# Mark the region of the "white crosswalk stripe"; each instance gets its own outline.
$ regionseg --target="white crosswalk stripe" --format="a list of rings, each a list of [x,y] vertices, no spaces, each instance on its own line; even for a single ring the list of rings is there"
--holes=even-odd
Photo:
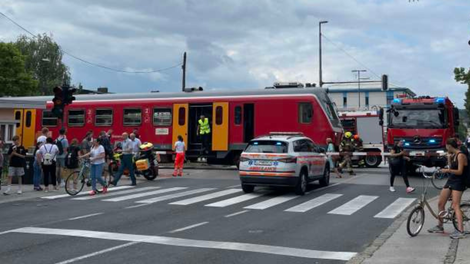
[[[71,199],[73,200],[89,200],[103,198],[113,196],[117,196],[131,193],[140,192],[151,190],[159,189],[161,187],[145,187],[141,188],[138,188],[127,190],[110,193],[105,194],[104,196],[102,195],[89,196],[74,198]]]
[[[308,211],[312,209],[327,203],[333,200],[342,196],[342,194],[334,194],[328,193],[298,205],[285,210],[285,211],[290,212],[299,212],[303,213]]]
[[[212,199],[217,198],[228,195],[241,192],[241,190],[239,189],[229,189],[221,191],[205,195],[178,201],[169,204],[176,205],[189,205],[200,202]]]
[[[204,192],[210,191],[216,189],[214,188],[200,188],[202,189],[198,189],[184,192],[173,194],[163,196],[141,201],[136,201],[136,203],[149,204],[150,204],[162,201],[168,200],[190,195],[199,193]]]
[[[382,211],[373,217],[378,218],[387,218],[392,219],[396,217],[404,210],[416,200],[416,198],[398,198],[398,199],[388,206]]]
[[[350,215],[354,214],[356,212],[378,198],[378,196],[361,195],[333,210],[329,212],[329,214]]]
[[[73,197],[68,194],[60,194],[62,195],[45,196],[40,198],[45,199],[52,200],[62,198]],[[134,188],[134,186],[119,186],[117,187],[113,187],[108,189],[108,192],[113,192],[115,191],[129,189]],[[83,191],[76,195],[77,196],[89,195],[89,193],[84,191]]]
[[[208,204],[204,206],[213,207],[225,207],[239,203],[253,199],[257,198],[264,195],[264,193],[248,193],[250,194],[246,194],[232,198],[209,204]]]
[[[284,195],[282,196],[276,197],[248,206],[244,207],[244,209],[249,209],[262,210],[275,206],[294,199],[300,197],[297,195]]]
[[[111,202],[117,202],[134,199],[140,198],[148,196],[156,195],[170,192],[182,190],[187,189],[187,187],[174,187],[172,188],[164,189],[148,192],[133,194],[119,197],[115,198],[107,199],[102,200],[102,201]]]

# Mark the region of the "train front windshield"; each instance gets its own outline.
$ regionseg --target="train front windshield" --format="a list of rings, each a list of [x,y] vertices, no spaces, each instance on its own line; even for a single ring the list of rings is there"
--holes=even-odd
[[[389,127],[392,128],[445,128],[447,123],[446,120],[445,110],[436,108],[432,109],[400,109],[392,108],[392,111],[390,113],[390,122]]]

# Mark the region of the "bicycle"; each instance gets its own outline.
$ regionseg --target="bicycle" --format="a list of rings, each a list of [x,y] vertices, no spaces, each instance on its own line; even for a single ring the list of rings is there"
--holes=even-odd
[[[424,225],[425,217],[425,213],[424,208],[425,205],[435,219],[442,218],[444,224],[451,220],[456,230],[458,230],[458,223],[453,209],[450,205],[447,210],[442,211],[437,214],[435,213],[429,204],[426,197],[429,184],[429,180],[427,184],[423,183],[424,189],[420,199],[415,207],[411,212],[408,217],[407,222],[407,230],[408,234],[412,237],[417,236],[420,232]],[[463,216],[463,222],[464,230],[470,230],[470,203],[462,203],[460,206]],[[431,183],[437,169],[432,175],[428,175],[423,169],[422,174],[425,179],[431,179]],[[422,169],[426,167],[421,166]]]
[[[72,196],[76,195],[82,191],[85,185],[88,187],[91,187],[91,179],[89,175],[91,165],[90,160],[86,159],[81,162],[81,164],[80,169],[73,172],[67,177],[65,184],[65,189],[68,194]],[[97,188],[97,192],[100,193],[103,191],[98,189]]]
[[[439,190],[442,190],[444,185],[445,185],[449,177],[449,174],[447,173],[442,173],[440,168],[429,168],[424,166],[420,166],[420,171],[428,176],[432,177],[431,178],[431,182],[434,187]],[[432,174],[430,175],[428,174],[427,170],[432,170]]]

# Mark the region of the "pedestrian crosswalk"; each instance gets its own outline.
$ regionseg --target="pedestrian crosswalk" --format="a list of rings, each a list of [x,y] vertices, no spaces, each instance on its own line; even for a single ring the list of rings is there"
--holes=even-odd
[[[334,193],[319,193],[313,192],[304,196],[298,196],[291,193],[277,193],[268,189],[262,189],[256,192],[245,194],[241,189],[235,188],[224,189],[212,188],[177,187],[144,187],[138,188],[129,186],[109,188],[110,193],[103,195],[88,196],[82,195],[77,196],[59,195],[41,197],[50,200],[68,198],[73,201],[80,201],[97,200],[108,203],[131,202],[136,205],[126,208],[135,208],[162,202],[166,202],[171,206],[186,206],[195,205],[212,208],[230,208],[248,210],[278,210],[287,213],[302,213],[315,212],[319,207],[326,208],[327,215],[335,215],[350,216],[369,208],[377,211],[372,214],[375,218],[394,219],[413,203],[417,199],[401,197],[391,199],[389,195],[385,197],[371,195]],[[331,208],[326,207],[330,204]]]

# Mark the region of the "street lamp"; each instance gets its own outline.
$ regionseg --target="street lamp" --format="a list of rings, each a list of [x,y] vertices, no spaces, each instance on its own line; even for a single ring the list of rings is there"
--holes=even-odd
[[[361,81],[360,73],[362,72],[366,72],[366,70],[352,70],[353,73],[357,73],[358,79],[358,110],[359,110],[361,106],[360,103],[360,95],[361,97],[360,90],[360,79]]]
[[[324,24],[328,23],[328,21],[320,21],[319,24],[319,87],[322,87],[323,83],[322,78],[322,40],[321,25]]]

